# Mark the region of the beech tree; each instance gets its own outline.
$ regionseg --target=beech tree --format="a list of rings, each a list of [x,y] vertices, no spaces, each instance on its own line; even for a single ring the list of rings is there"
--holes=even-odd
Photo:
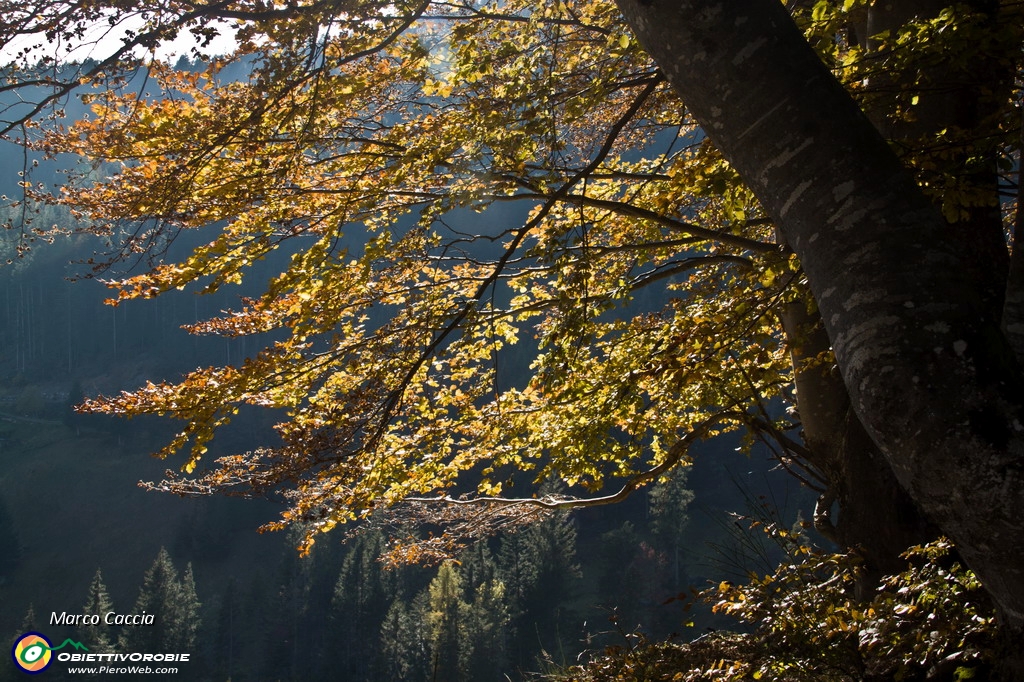
[[[114,303],[192,286],[209,292],[242,280],[252,263],[279,249],[292,255],[263,295],[189,329],[196,334],[268,335],[266,348],[248,360],[86,403],[95,412],[171,415],[185,425],[160,456],[187,451],[183,468],[149,487],[181,493],[284,494],[291,504],[278,526],[300,520],[314,534],[406,501],[450,523],[451,532],[395,548],[408,559],[450,554],[454,536],[490,532],[540,509],[614,502],[688,461],[694,442],[736,429],[765,440],[783,465],[820,493],[816,527],[865,556],[870,581],[895,567],[905,546],[947,533],[995,600],[1008,635],[1024,633],[1024,564],[1021,560],[1021,293],[1011,236],[1019,225],[1021,6],[1012,2],[897,0],[891,3],[674,0],[454,2],[311,1],[277,5],[259,2],[120,6],[69,2],[29,8],[4,1],[0,38],[28,37],[2,88],[22,96],[5,110],[6,130],[52,153],[74,153],[89,161],[56,197],[116,245],[105,266],[160,253],[184,229],[210,234],[207,244],[128,277],[107,272]],[[214,433],[245,405],[283,410],[279,445],[205,460]],[[158,46],[184,31],[205,42],[226,29],[229,21],[239,47],[200,71],[175,69],[154,57]],[[31,37],[82,44],[98,22],[128,29],[115,50],[76,65],[43,55]],[[74,91],[93,108],[89,118],[60,127],[58,104]],[[569,485],[565,495],[522,494],[522,471]],[[251,67],[243,79],[225,78],[230,63]],[[25,201],[49,199],[26,179]],[[146,77],[142,94],[125,80],[133,73]],[[92,168],[114,163],[115,174],[98,178]]]
[[[738,14],[711,11],[700,2],[671,8],[657,3],[649,14],[623,1],[622,11],[707,131],[748,184],[800,261],[833,351],[853,412],[910,496],[928,518],[955,539],[963,556],[980,576],[1000,608],[1004,626],[1019,633],[1024,623],[1024,573],[1019,542],[1024,522],[1016,512],[1022,495],[1021,378],[1014,333],[1019,295],[1011,278],[1001,222],[996,219],[998,190],[995,158],[976,137],[969,146],[947,152],[964,185],[920,186],[863,111],[817,57],[780,4],[752,2]],[[937,115],[943,130],[927,130],[941,141],[958,125],[972,133],[999,130],[1000,93],[1008,93],[1020,66],[1011,57],[1020,46],[1020,24],[1000,26],[999,6],[979,3],[936,11],[925,2],[867,11],[869,39],[872,19],[892,26],[895,17],[934,17],[933,28],[957,16],[970,17],[957,26],[980,42],[961,64],[954,55],[949,72],[937,73],[935,64],[912,62],[918,82],[928,82],[928,94],[911,95],[911,106],[932,98],[920,116]],[[714,79],[698,78],[698,65],[715,73]],[[671,51],[664,49],[667,35],[677,41]],[[808,151],[823,142],[830,152]]]

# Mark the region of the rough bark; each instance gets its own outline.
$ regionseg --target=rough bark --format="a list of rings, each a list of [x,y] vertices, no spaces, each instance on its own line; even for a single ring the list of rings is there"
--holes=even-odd
[[[798,411],[804,443],[810,464],[825,477],[828,488],[818,505],[829,512],[835,503],[839,515],[815,513],[815,527],[842,547],[857,550],[864,562],[864,570],[857,588],[861,596],[869,600],[882,577],[903,571],[906,563],[900,556],[908,547],[938,538],[938,530],[924,519],[910,497],[896,479],[877,446],[872,442],[852,409],[846,388],[833,364],[815,362],[831,345],[816,309],[809,310],[806,303],[798,301],[787,305],[780,318],[792,359]]]
[[[801,368],[797,356],[812,357],[829,349],[830,343],[817,314],[809,314],[807,305],[791,305],[782,316],[782,325],[794,358],[796,392],[806,447],[830,485],[825,502],[837,502],[839,513],[835,526],[825,528],[841,546],[857,549],[864,559],[865,573],[859,586],[866,595],[881,575],[902,570],[903,560],[898,556],[906,547],[936,539],[939,530],[924,521],[912,500],[903,490],[854,413],[841,378],[829,367],[813,366]],[[945,0],[900,0],[869,5],[861,17],[865,24],[853,28],[853,35],[861,36],[868,76],[861,84],[864,113],[897,151],[929,154],[946,129],[990,130],[1007,96],[1008,73],[994,65],[984,68],[964,61],[938,64],[926,53],[919,52],[898,71],[884,66],[891,49],[871,36],[895,35],[909,22],[925,22],[939,16],[948,4]],[[953,151],[942,144],[940,159],[932,152],[931,161],[951,170],[961,183],[988,200],[961,207],[962,214],[950,225],[950,237],[956,240],[956,248],[971,255],[966,264],[991,317],[1000,317],[1007,284],[1008,256],[999,208],[995,147],[983,143]],[[908,91],[920,93],[911,111],[899,115],[899,99]],[[972,3],[982,16],[993,10],[988,2],[976,0]],[[941,206],[942,196],[932,196],[934,204]]]
[[[617,0],[626,19],[705,130],[754,191],[800,259],[818,305],[856,415],[914,501],[955,543],[995,600],[1007,627],[1018,630],[1024,622],[1024,521],[1017,511],[1024,506],[1024,383],[1012,351],[971,276],[977,265],[960,249],[938,210],[925,198],[873,125],[812,51],[780,3],[770,0],[725,3],[720,0]]]

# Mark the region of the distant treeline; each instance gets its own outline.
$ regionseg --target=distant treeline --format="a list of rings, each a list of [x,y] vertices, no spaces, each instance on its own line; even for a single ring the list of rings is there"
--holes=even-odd
[[[296,680],[496,682],[571,664],[580,653],[610,640],[601,632],[621,628],[623,634],[643,623],[661,635],[684,630],[682,602],[666,608],[664,600],[685,588],[674,561],[686,525],[690,498],[683,475],[659,486],[647,512],[655,522],[643,533],[627,522],[588,540],[587,570],[580,568],[578,523],[569,512],[558,513],[525,530],[467,548],[458,560],[432,567],[412,566],[389,567],[382,559],[389,541],[379,530],[365,529],[346,544],[324,540],[303,558],[286,542],[278,561],[230,582],[222,594],[204,594],[202,575],[193,575],[191,562],[180,572],[164,548],[144,575],[135,604],[113,604],[99,568],[81,602],[81,610],[70,614],[37,613],[30,608],[13,640],[24,631],[41,631],[54,640],[70,637],[84,643],[90,652],[191,653],[189,662],[178,664],[179,674],[193,680]],[[102,623],[108,613],[151,616],[152,624],[118,628]],[[195,553],[184,533],[175,553]],[[68,627],[61,623],[100,620],[100,625]],[[10,535],[0,513],[0,542]]]

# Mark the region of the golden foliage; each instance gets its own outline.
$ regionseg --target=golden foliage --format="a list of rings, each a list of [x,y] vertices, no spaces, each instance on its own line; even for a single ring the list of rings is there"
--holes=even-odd
[[[239,366],[197,369],[179,382],[151,383],[133,392],[90,400],[86,409],[112,414],[170,415],[186,425],[159,455],[188,451],[182,472],[152,486],[180,493],[286,491],[291,505],[281,522],[308,521],[310,535],[412,497],[440,497],[467,489],[489,499],[505,493],[515,472],[530,471],[534,482],[560,477],[581,497],[616,480],[639,481],[687,458],[673,447],[698,433],[703,437],[751,424],[779,433],[797,426],[784,419],[772,427],[762,404],[783,394],[792,379],[775,317],[781,304],[801,297],[799,264],[774,243],[772,227],[751,194],[689,118],[685,108],[625,28],[611,0],[473,2],[363,1],[341,5],[316,1],[286,4],[231,2],[199,18],[175,4],[152,15],[148,30],[208,30],[214,17],[236,22],[239,51],[195,74],[147,60],[148,94],[98,87],[86,92],[93,114],[47,135],[43,147],[119,168],[113,175],[68,185],[59,200],[101,227],[127,221],[150,230],[125,252],[182,230],[212,230],[211,239],[181,259],[158,263],[148,271],[109,281],[114,303],[189,287],[208,292],[242,281],[253,264],[280,250],[291,260],[258,297],[188,329],[197,334],[262,335],[276,340]],[[277,410],[279,445],[205,461],[214,433],[245,405]],[[853,86],[865,78],[861,51],[854,42],[828,39],[860,3],[819,4],[802,20],[824,54]],[[249,78],[232,82],[222,76],[228,63],[250,63]],[[95,68],[86,81],[100,83],[105,75]]]

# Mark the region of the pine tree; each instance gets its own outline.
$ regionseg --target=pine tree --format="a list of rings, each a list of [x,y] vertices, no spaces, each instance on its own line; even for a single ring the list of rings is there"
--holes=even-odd
[[[786,397],[790,377],[797,382],[808,464],[855,528],[834,528],[849,548],[864,539],[880,570],[921,533],[918,510],[954,540],[999,607],[1009,643],[1024,637],[1022,486],[1024,339],[1019,338],[1021,249],[1009,249],[1000,198],[1019,159],[1020,2],[977,2],[936,16],[940,3],[815,3],[813,17],[775,0],[738,3],[736,11],[717,11],[721,3],[622,1],[612,4],[525,3],[500,12],[444,12],[434,53],[417,34],[439,20],[429,3],[285,3],[270,13],[216,3],[184,7],[133,33],[116,56],[85,70],[54,65],[55,92],[25,115],[33,116],[79,83],[99,91],[137,67],[134,46],[155,47],[184,28],[209,37],[224,17],[241,17],[244,38],[233,60],[255,66],[252,79],[206,94],[209,79],[183,79],[163,68],[150,69],[169,96],[140,98],[132,90],[103,92],[107,114],[83,120],[50,148],[124,163],[125,173],[60,196],[99,225],[168,216],[166,231],[211,226],[219,238],[187,257],[121,281],[120,298],[148,297],[207,278],[213,290],[291,236],[310,246],[246,309],[193,328],[198,332],[292,334],[254,362],[192,374],[178,386],[149,387],[98,406],[114,413],[174,413],[189,425],[169,449],[192,443],[191,472],[213,430],[239,403],[289,409],[285,446],[222,460],[196,481],[181,478],[156,487],[180,491],[287,487],[294,505],[286,518],[322,517],[318,530],[421,491],[466,486],[467,473],[535,463],[591,488],[602,470],[634,471],[667,455],[645,450],[660,433],[684,446],[707,431],[754,426],[791,451],[779,429],[744,411],[752,402]],[[107,11],[116,18],[124,3],[82,2],[10,7],[3,35],[79,35]],[[478,371],[529,322],[537,330],[539,358],[521,384],[502,394]],[[608,320],[607,312],[636,289],[684,273],[681,292],[657,319]],[[521,199],[534,209],[473,239],[444,220],[447,213]],[[365,247],[340,248],[345,221],[361,221],[377,233]],[[825,327],[773,323],[795,305]],[[484,256],[466,242],[504,239],[502,257]],[[494,308],[504,282],[522,294],[509,311]],[[392,322],[363,326],[371,307],[388,306]],[[661,133],[680,136],[654,159],[645,154]],[[423,217],[406,231],[398,221],[414,210]],[[426,65],[433,57],[452,63],[444,75]],[[461,251],[450,278],[434,274]],[[111,248],[119,256],[138,244],[134,237]],[[474,490],[487,494],[498,482],[486,476]],[[1024,649],[1014,668],[1024,678]],[[783,343],[794,353],[788,372]],[[319,31],[342,22],[351,30]]]
[[[37,631],[39,627],[36,615],[34,608],[34,604],[30,603],[27,611],[22,621],[20,630],[18,635],[28,632]]]
[[[97,569],[96,573],[88,589],[88,595],[82,610],[83,614],[89,616],[95,615],[99,617],[101,624],[97,625],[83,625],[78,628],[78,639],[88,647],[90,653],[108,653],[114,651],[113,641],[111,635],[111,626],[107,625],[102,622],[107,613],[113,611],[113,604],[102,578],[101,570]]]
[[[352,541],[343,559],[331,599],[329,625],[332,648],[331,668],[343,670],[345,679],[368,679],[376,661],[366,653],[377,648],[376,638],[380,633],[388,606],[395,593],[395,573],[383,570],[378,560],[383,550],[384,538],[379,532],[366,532]]]
[[[520,667],[530,662],[535,648],[536,639],[530,639],[526,633],[526,602],[537,579],[537,564],[524,532],[515,532],[504,535],[501,539],[498,555],[498,575],[505,588],[505,601],[509,614],[509,623],[506,634],[509,642],[509,655],[516,665]]]
[[[431,656],[431,679],[455,682],[468,679],[465,663],[465,648],[466,614],[468,606],[464,600],[462,584],[459,574],[452,562],[446,562],[439,567],[437,574],[428,587],[429,603],[426,619]]]
[[[274,587],[262,571],[257,571],[251,578],[244,594],[239,612],[240,617],[235,623],[234,629],[238,652],[235,661],[236,673],[241,679],[256,678],[262,671],[268,642],[274,637],[279,625],[279,614],[274,611],[275,604],[268,597]]]
[[[473,600],[467,610],[463,657],[466,661],[467,678],[474,682],[484,682],[501,680],[508,666],[509,630],[510,616],[506,599],[504,583],[491,576],[473,590]]]
[[[318,542],[309,553],[313,563],[308,572],[308,585],[305,595],[306,604],[303,619],[302,645],[307,652],[301,658],[303,679],[338,679],[339,675],[332,669],[336,659],[332,634],[333,599],[339,575],[339,567],[345,556],[344,542],[333,539]],[[366,659],[366,651],[371,652],[387,602],[382,600],[373,615],[375,620],[370,630],[361,634],[371,644],[361,652]]]
[[[237,588],[235,578],[231,577],[221,597],[215,622],[215,653],[212,657],[215,677],[219,679],[231,679],[236,673],[236,663],[238,659],[240,639],[238,629],[241,620],[236,595]]]
[[[2,643],[4,655],[9,656],[16,642],[24,633],[38,631],[38,625],[33,604],[30,604],[18,630],[10,634]],[[0,682],[19,682],[25,678],[25,675],[19,671],[9,658],[4,664],[0,664]]]
[[[381,626],[379,642],[380,674],[375,680],[400,680],[404,682],[424,682],[443,679],[430,676],[432,668],[427,632],[423,622],[430,607],[425,592],[419,595],[408,604],[402,597],[395,598],[387,610]]]
[[[182,580],[178,579],[177,572],[166,549],[161,548],[151,568],[146,572],[133,612],[137,615],[153,615],[154,624],[125,627],[119,640],[119,649],[129,652],[163,652],[188,653],[194,650],[196,633],[200,624],[199,603],[195,589],[191,565],[188,566]]]
[[[540,646],[547,655],[554,657],[557,662],[564,662],[564,643],[572,631],[575,615],[570,604],[577,590],[582,573],[576,558],[577,528],[570,512],[557,512],[524,531],[528,554],[535,567],[535,578],[524,596],[523,607],[524,613],[521,619],[519,636],[527,645]]]
[[[190,652],[195,650],[197,634],[201,621],[200,609],[201,605],[196,590],[192,564],[188,563],[185,571],[177,587],[178,597],[171,610],[173,627],[170,633],[171,637],[168,645],[172,647],[169,651]]]
[[[577,528],[571,512],[563,511],[551,514],[523,530],[503,536],[499,547],[495,580],[501,583],[507,619],[503,634],[505,650],[516,668],[533,666],[541,652],[560,652],[565,637],[571,632],[575,615],[569,605],[577,590],[582,573],[576,559]],[[547,492],[560,492],[555,484],[546,483],[543,489]]]
[[[305,677],[306,666],[315,662],[306,650],[308,635],[306,624],[309,605],[309,592],[313,555],[301,556],[290,550],[294,543],[289,543],[278,567],[272,600],[272,611],[269,634],[264,647],[264,674],[289,679],[301,679]],[[295,532],[291,537],[294,541],[299,536]]]
[[[501,674],[508,669],[508,658],[511,612],[504,582],[500,579],[497,564],[487,544],[482,541],[469,547],[460,557],[458,573],[462,581],[467,601],[464,634],[461,646],[468,678],[474,682],[504,679]]]
[[[145,614],[154,616],[154,625],[125,627],[119,639],[119,648],[126,652],[152,652],[163,650],[162,645],[171,639],[169,632],[172,626],[172,619],[168,605],[174,604],[177,596],[177,574],[170,557],[165,549],[161,547],[154,562],[145,574],[141,588],[132,613],[141,616]]]
[[[20,562],[22,552],[20,541],[14,522],[3,499],[0,497],[0,585],[4,578],[12,573],[17,567]]]
[[[677,465],[666,478],[652,487],[648,496],[651,532],[657,547],[665,551],[671,561],[673,589],[678,592],[682,589],[681,552],[686,529],[689,520],[688,509],[694,498],[694,492],[687,487],[688,477],[688,469]]]
[[[476,590],[483,585],[494,580],[498,572],[497,563],[490,548],[486,542],[479,542],[469,546],[459,555],[458,571],[463,583],[467,595],[475,594]]]

